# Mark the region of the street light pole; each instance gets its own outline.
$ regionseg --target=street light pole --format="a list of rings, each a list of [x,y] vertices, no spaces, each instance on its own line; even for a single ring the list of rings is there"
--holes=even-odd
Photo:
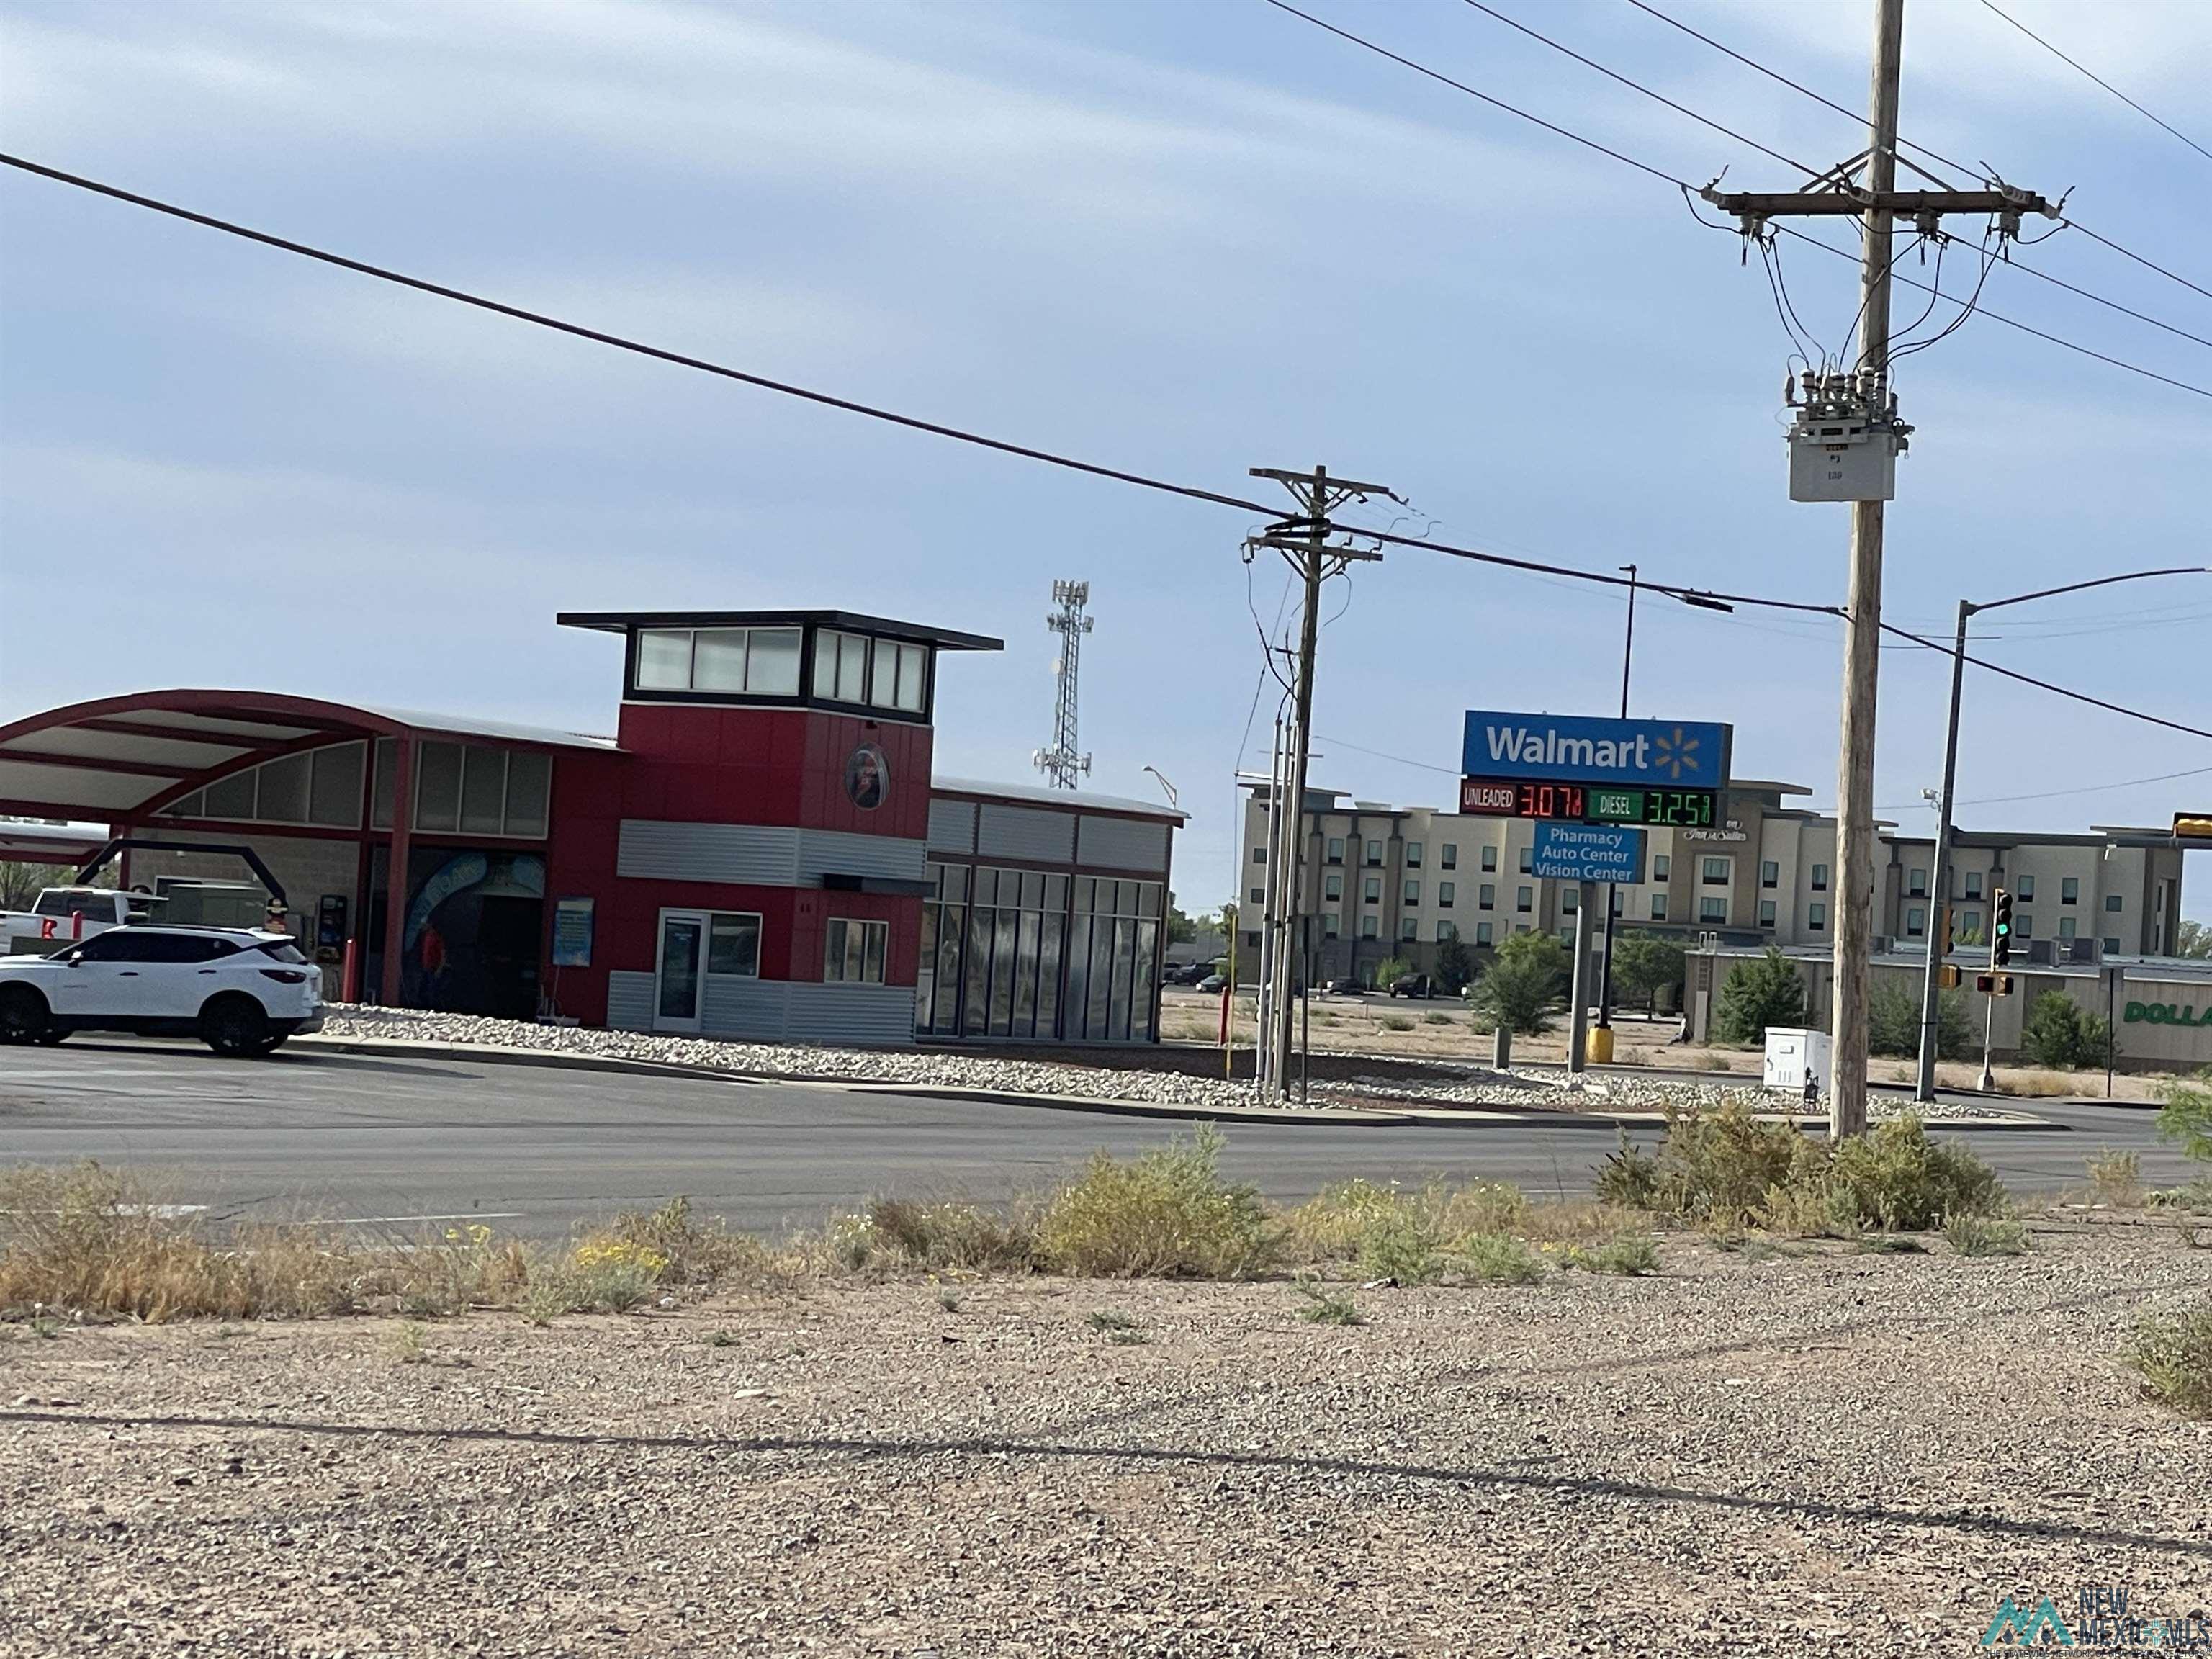
[[[1939,968],[1949,945],[1948,919],[1950,892],[1948,859],[1954,830],[1954,795],[1968,619],[1978,612],[2115,584],[2153,578],[2212,574],[2212,567],[2179,567],[2122,574],[2053,587],[1990,602],[1960,601],[1952,671],[1942,785],[1938,804],[1938,824],[1931,883],[1931,916],[1928,937],[1923,992],[1922,1026],[1916,1097],[1922,1103],[1936,1098],[1936,1073],[1940,1031]],[[1985,1051],[1984,1078],[1989,1074]]]

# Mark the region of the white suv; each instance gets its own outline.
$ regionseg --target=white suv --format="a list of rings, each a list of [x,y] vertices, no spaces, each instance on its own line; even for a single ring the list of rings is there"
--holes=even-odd
[[[124,1031],[146,1035],[198,1036],[218,1054],[236,1056],[265,1055],[295,1033],[319,1030],[324,1019],[320,975],[287,934],[255,930],[131,925],[114,927],[47,955],[0,959],[0,1044],[56,1043],[79,1030]]]

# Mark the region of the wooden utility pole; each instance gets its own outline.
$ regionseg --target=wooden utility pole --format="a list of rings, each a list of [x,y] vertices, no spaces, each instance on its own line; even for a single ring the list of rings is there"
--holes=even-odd
[[[1271,922],[1280,930],[1273,959],[1274,998],[1270,1008],[1273,1028],[1261,1037],[1272,1056],[1263,1072],[1277,1097],[1288,1096],[1298,1001],[1292,991],[1306,957],[1308,897],[1302,874],[1307,841],[1304,821],[1321,589],[1323,581],[1350,562],[1378,560],[1380,554],[1329,544],[1329,512],[1350,499],[1391,495],[1385,487],[1329,477],[1324,466],[1305,474],[1262,468],[1251,469],[1251,475],[1284,483],[1298,504],[1299,515],[1273,526],[1248,545],[1272,547],[1283,554],[1303,580],[1304,594],[1288,775],[1281,820],[1286,826],[1270,856],[1278,859],[1276,910]]]
[[[1891,272],[1895,217],[1907,214],[1920,234],[1936,234],[1944,215],[1987,213],[2003,235],[2015,234],[2023,211],[2057,216],[2044,198],[1995,182],[1982,190],[1895,190],[1904,0],[1877,0],[1868,149],[1801,191],[1777,193],[1701,191],[1705,199],[1736,216],[1747,235],[1764,234],[1769,221],[1790,216],[1855,216],[1863,223],[1860,347],[1854,375],[1821,374],[1821,396],[1841,389],[1893,459],[1902,435],[1889,383]],[[1850,501],[1852,517],[1838,787],[1838,896],[1833,933],[1834,986],[1830,1116],[1832,1135],[1857,1134],[1866,1129],[1869,974],[1877,849],[1873,799],[1885,507],[1888,488],[1860,488]],[[1863,185],[1851,180],[1859,161],[1866,164]],[[1814,395],[1816,376],[1808,373],[1808,399]]]

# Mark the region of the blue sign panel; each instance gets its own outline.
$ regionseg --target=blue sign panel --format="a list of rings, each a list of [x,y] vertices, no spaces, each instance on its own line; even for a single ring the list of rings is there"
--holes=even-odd
[[[1545,821],[1535,824],[1531,872],[1540,878],[1633,884],[1644,879],[1645,831],[1639,828]]]
[[[587,968],[591,965],[594,927],[594,899],[585,896],[560,898],[556,901],[552,938],[551,966]]]
[[[1726,785],[1732,728],[1724,724],[1469,711],[1466,715],[1462,774],[1471,777],[1545,780],[1678,789],[1719,789]]]

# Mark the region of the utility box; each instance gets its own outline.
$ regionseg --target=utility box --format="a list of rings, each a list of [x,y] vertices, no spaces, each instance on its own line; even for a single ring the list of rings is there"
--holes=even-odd
[[[1856,412],[1840,414],[1805,409],[1788,434],[1790,457],[1790,497],[1796,501],[1843,502],[1894,500],[1897,457],[1906,447],[1904,437],[1891,422]]]
[[[1766,1030],[1763,1070],[1763,1085],[1770,1091],[1786,1091],[1808,1098],[1829,1091],[1832,1036],[1826,1030],[1771,1027]]]

